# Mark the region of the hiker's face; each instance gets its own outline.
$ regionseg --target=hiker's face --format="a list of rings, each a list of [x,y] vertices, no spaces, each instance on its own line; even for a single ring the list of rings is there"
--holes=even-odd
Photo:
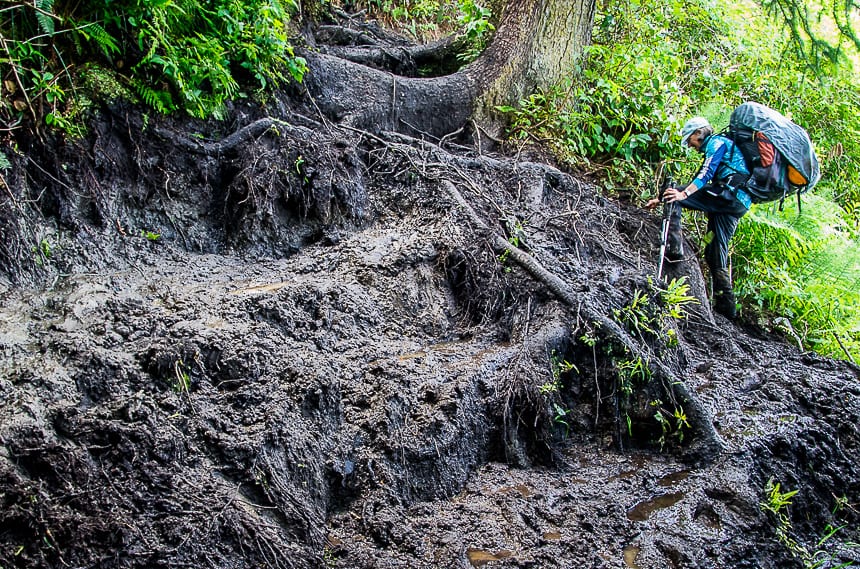
[[[702,142],[703,134],[701,130],[696,131],[689,137],[687,142],[688,146],[693,148],[696,150],[700,150]]]

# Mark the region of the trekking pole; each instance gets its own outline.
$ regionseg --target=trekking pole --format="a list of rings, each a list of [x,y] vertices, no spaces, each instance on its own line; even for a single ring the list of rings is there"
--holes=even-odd
[[[672,203],[663,203],[663,214],[661,230],[661,236],[659,256],[657,278],[659,282],[662,276],[667,246],[672,207],[676,204]]]
[[[663,208],[661,232],[660,237],[661,237],[657,277],[658,282],[661,279],[666,258],[671,218],[674,208],[681,206],[675,202],[668,203],[663,202]],[[674,186],[674,181],[668,177],[658,193],[658,197],[662,200],[666,189]]]

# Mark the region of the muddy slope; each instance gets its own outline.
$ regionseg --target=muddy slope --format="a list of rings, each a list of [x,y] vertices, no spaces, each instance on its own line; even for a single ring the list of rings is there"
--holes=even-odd
[[[85,142],[21,148],[3,205],[5,271],[0,314],[0,566],[5,567],[683,567],[802,567],[803,559],[778,542],[777,518],[759,508],[769,479],[798,492],[787,514],[789,539],[830,566],[860,559],[853,542],[860,540],[860,376],[856,367],[806,354],[756,329],[715,317],[708,308],[704,278],[694,257],[670,269],[670,278],[685,277],[698,303],[684,303],[684,317],[671,318],[660,284],[649,284],[656,270],[658,220],[650,214],[596,195],[592,188],[541,162],[335,126],[304,110],[287,94],[265,108],[236,108],[223,124],[145,121],[138,110],[121,106],[105,109]],[[821,546],[815,545],[828,524],[846,526]],[[643,375],[630,371],[637,362],[649,370]]]

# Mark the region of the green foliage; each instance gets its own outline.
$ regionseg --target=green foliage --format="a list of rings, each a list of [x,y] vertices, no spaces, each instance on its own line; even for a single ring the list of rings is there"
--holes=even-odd
[[[546,395],[556,393],[561,389],[562,385],[561,375],[572,371],[579,372],[575,365],[563,359],[562,360],[554,349],[550,358],[552,380],[541,385],[538,389],[541,394]]]
[[[651,295],[638,289],[634,290],[632,300],[620,309],[613,309],[614,319],[643,341],[650,339],[663,342],[667,348],[677,347],[678,341],[677,334],[670,324],[674,321],[682,319],[686,317],[684,306],[699,302],[696,298],[688,294],[689,286],[686,282],[686,276],[668,283],[666,289],[656,288],[653,283],[649,283],[652,290]]]
[[[759,206],[743,218],[734,239],[735,279],[737,291],[744,299],[744,306],[765,320],[773,322],[780,316],[790,321],[790,333],[797,336],[802,343],[825,355],[860,360],[860,240],[854,237],[836,205],[822,197],[812,195],[804,197],[802,216],[794,210],[775,211]]]
[[[661,435],[656,442],[660,445],[661,450],[667,445],[670,440],[675,439],[679,444],[683,442],[685,434],[684,429],[689,429],[691,428],[686,415],[681,406],[671,411],[665,408],[661,400],[654,400],[649,404],[655,408],[654,418],[661,427]]]
[[[53,0],[35,0],[35,16],[41,32],[49,36],[53,35],[55,32],[55,26],[53,10]]]
[[[12,64],[14,81],[4,86],[13,92],[14,104],[0,111],[7,127],[17,126],[26,114],[68,131],[72,118],[67,108],[84,82],[78,70],[86,69],[85,62],[101,64],[102,69],[111,69],[138,93],[144,102],[160,112],[171,112],[179,108],[196,117],[219,116],[226,100],[246,96],[241,85],[261,89],[289,80],[301,81],[307,67],[303,59],[295,56],[288,40],[289,14],[299,8],[295,0],[123,0],[108,3],[92,0],[55,7],[53,0],[38,0],[34,3],[11,6],[0,14],[3,56]]]
[[[798,90],[799,101],[783,95],[779,103],[792,111],[793,118],[808,129],[816,145],[824,176],[823,181],[814,189],[817,195],[826,196],[842,207],[842,213],[854,233],[860,231],[860,138],[856,135],[860,130],[860,82],[856,76],[837,69],[832,76],[823,77],[817,82],[806,81],[800,84],[802,88]]]
[[[364,0],[351,1],[345,0],[341,3],[348,5],[354,9],[366,9],[370,14],[379,18],[390,27],[399,29],[420,40],[436,38],[442,33],[447,32],[458,18],[459,4],[467,0]]]
[[[136,81],[132,81],[132,85],[136,90],[142,101],[150,107],[163,114],[168,114],[174,111],[176,107],[173,102],[173,98],[170,91],[154,88],[146,83]]]
[[[545,397],[548,403],[551,403],[553,419],[553,423],[558,426],[563,427],[563,437],[567,437],[569,433],[570,425],[568,421],[568,417],[572,412],[559,404],[557,397],[563,386],[562,375],[567,373],[574,372],[578,373],[576,366],[562,358],[554,349],[550,357],[551,372],[552,376],[551,380],[546,382],[538,387],[539,393]]]
[[[178,96],[175,104],[195,116],[202,117],[220,114],[224,102],[239,95],[240,70],[260,88],[283,81],[288,75],[299,82],[305,70],[305,63],[295,56],[287,39],[289,10],[297,8],[295,1],[261,0],[244,1],[232,0],[150,0],[138,4],[125,15],[125,22],[131,26],[142,54],[132,71],[151,89],[165,80]],[[169,110],[168,99],[163,96],[153,97],[150,92],[144,99]]]
[[[179,359],[174,362],[174,375],[172,383],[172,386],[175,391],[179,393],[188,393],[191,385],[191,379],[187,368],[181,359]]]
[[[686,317],[686,311],[684,307],[699,301],[690,295],[686,277],[670,281],[664,289],[656,287],[653,282],[649,282],[649,293],[635,288],[631,300],[621,308],[613,311],[615,320],[643,342],[656,343],[659,351],[678,347],[678,336],[671,324]],[[617,408],[624,411],[629,435],[633,436],[633,420],[630,415],[632,405],[648,405],[647,400],[642,402],[642,396],[651,397],[648,393],[653,387],[653,375],[649,361],[639,356],[633,358],[625,348],[622,355],[612,358],[616,379],[615,395]],[[686,429],[690,428],[687,417],[682,407],[665,406],[660,399],[649,401],[653,411],[651,415],[662,431],[656,442],[663,450],[670,442],[683,443]],[[593,337],[583,336],[579,339],[585,344],[594,347],[595,341]]]
[[[624,325],[631,331],[641,336],[644,332],[656,338],[661,327],[660,325],[659,312],[654,308],[649,299],[647,293],[640,290],[636,289],[630,302],[622,308],[614,310],[615,319],[620,323]]]
[[[615,361],[615,366],[617,371],[619,392],[627,397],[632,395],[635,384],[647,384],[650,380],[652,375],[648,362],[639,357],[631,359],[623,359]]]
[[[501,107],[511,118],[510,136],[518,140],[532,139],[547,143],[561,158],[578,167],[587,168],[595,162],[601,163],[602,183],[609,190],[631,185],[631,179],[642,185],[653,179],[653,164],[673,152],[671,135],[680,125],[674,110],[688,106],[690,101],[681,82],[685,65],[684,53],[675,37],[682,39],[684,30],[694,26],[680,26],[674,17],[688,18],[686,9],[666,10],[663,4],[611,2],[595,18],[594,45],[587,47],[584,61],[571,78],[559,85],[535,94],[519,103],[519,107]]]
[[[519,247],[521,242],[525,235],[524,222],[517,220],[504,220],[507,226],[509,235],[507,241],[514,247]],[[512,249],[507,249],[499,255],[498,260],[504,267],[505,272],[511,272],[511,267],[507,263],[508,258]]]
[[[793,529],[790,517],[790,507],[794,498],[797,494],[798,490],[783,492],[780,483],[771,479],[766,483],[764,500],[760,504],[760,508],[771,516],[776,524],[776,536],[779,542],[785,546],[794,557],[798,558],[806,569],[816,569],[825,567],[842,568],[856,566],[850,561],[839,563],[837,556],[827,551],[825,545],[843,528],[828,524],[825,528],[822,537],[818,540],[813,548],[808,547],[796,540],[792,533]],[[837,499],[837,504],[832,514],[837,514],[841,506],[841,501]]]
[[[794,0],[761,0],[761,4],[769,14],[782,20],[790,38],[790,45],[796,57],[812,70],[818,70],[821,65],[840,61],[845,55],[842,43],[845,39],[856,49],[860,50],[860,39],[852,26],[856,25],[859,6],[854,0],[828,0],[813,2],[798,2]],[[830,32],[831,27],[838,29],[837,37],[833,38]]]
[[[73,29],[77,36],[79,42],[82,40],[95,46],[105,56],[109,59],[113,56],[121,52],[120,47],[116,39],[105,30],[99,22],[91,22],[77,23],[70,19],[73,24]]]
[[[52,250],[50,242],[44,238],[39,241],[39,243],[31,248],[34,255],[35,261],[37,265],[42,266],[50,260],[52,256]]]
[[[463,65],[477,58],[487,45],[495,28],[491,21],[492,13],[485,4],[469,0],[366,0],[350,1],[346,0],[341,2],[355,10],[364,9],[382,20],[390,27],[401,30],[419,40],[435,39],[444,34],[457,33],[461,35],[465,46],[456,57]]]
[[[762,510],[769,512],[775,516],[782,526],[790,526],[791,524],[788,518],[788,509],[791,505],[791,501],[797,493],[797,489],[790,492],[782,492],[780,488],[780,482],[774,482],[772,477],[767,483],[764,490],[765,494],[765,501],[760,504]]]
[[[460,13],[458,20],[466,39],[467,46],[466,50],[458,54],[458,59],[465,64],[477,58],[487,45],[495,28],[490,21],[492,15],[490,10],[476,3],[472,0],[458,0]]]
[[[685,275],[678,279],[673,279],[667,285],[666,290],[659,290],[660,296],[666,312],[666,316],[673,319],[678,320],[685,318],[686,312],[684,306],[692,304],[700,304],[697,298],[688,294],[689,286],[686,282],[687,278]]]
[[[572,412],[568,409],[567,409],[556,403],[553,404],[554,411],[553,422],[564,427],[564,435],[565,439],[569,434],[570,425],[567,420],[568,415]]]

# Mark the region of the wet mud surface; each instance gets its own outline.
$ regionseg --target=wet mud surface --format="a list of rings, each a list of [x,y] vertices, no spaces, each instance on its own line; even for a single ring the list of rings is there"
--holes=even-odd
[[[0,567],[15,567],[368,567],[782,568],[822,559],[821,568],[860,560],[860,375],[856,366],[807,354],[750,322],[729,323],[708,308],[707,281],[694,257],[669,268],[669,279],[683,278],[696,302],[686,303],[681,317],[669,317],[656,275],[659,217],[600,195],[587,184],[532,157],[482,154],[477,149],[335,127],[283,99],[264,109],[232,109],[231,120],[215,126],[158,120],[147,126],[134,108],[109,108],[84,142],[51,150],[34,146],[27,160],[18,158],[2,220],[7,235],[0,297]],[[778,518],[762,508],[769,480],[797,493],[785,512],[797,556],[778,540]],[[842,528],[820,545],[828,525]],[[197,143],[183,132],[199,132],[208,143]],[[630,364],[649,370],[633,376]],[[30,241],[51,245],[31,251]]]

